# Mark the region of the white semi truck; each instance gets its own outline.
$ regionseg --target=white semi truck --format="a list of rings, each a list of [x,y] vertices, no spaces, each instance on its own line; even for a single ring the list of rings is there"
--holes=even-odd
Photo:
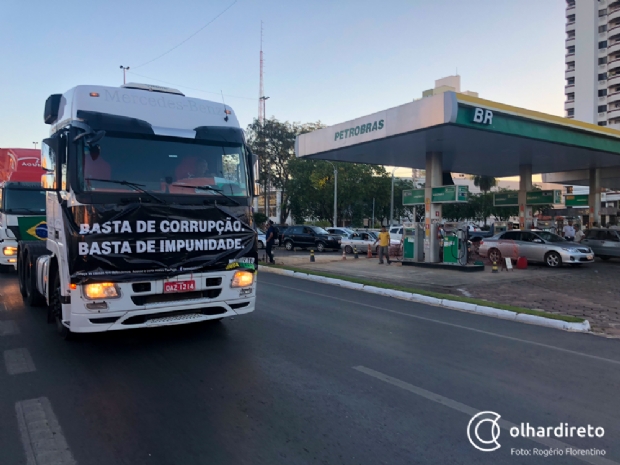
[[[232,110],[225,104],[185,97],[179,90],[140,84],[128,84],[119,88],[90,85],[78,86],[63,94],[50,95],[45,104],[44,121],[51,126],[50,137],[42,141],[41,164],[45,171],[41,185],[46,191],[47,241],[19,243],[17,260],[20,291],[29,306],[48,305],[48,319],[65,339],[72,334],[179,324],[219,319],[251,312],[255,309],[257,262],[257,243],[251,212],[256,160],[246,145],[243,132]]]

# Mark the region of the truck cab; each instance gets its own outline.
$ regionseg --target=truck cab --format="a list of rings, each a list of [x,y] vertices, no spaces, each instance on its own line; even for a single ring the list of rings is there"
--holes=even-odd
[[[28,149],[0,149],[0,271],[5,272],[15,270],[17,266],[17,253],[18,241],[42,241],[46,240],[45,193],[41,186],[41,178],[44,172],[40,164],[40,150]]]
[[[251,214],[255,159],[246,145],[243,132],[231,108],[220,103],[189,98],[177,90],[141,84],[128,84],[119,88],[89,85],[76,87],[64,93],[49,96],[43,118],[51,126],[50,137],[42,142],[41,164],[45,172],[41,186],[46,189],[47,241],[38,243],[20,243],[18,253],[18,273],[22,294],[29,305],[48,305],[48,321],[54,322],[63,338],[78,333],[151,327],[220,319],[252,312],[255,307],[257,262],[256,235]]]

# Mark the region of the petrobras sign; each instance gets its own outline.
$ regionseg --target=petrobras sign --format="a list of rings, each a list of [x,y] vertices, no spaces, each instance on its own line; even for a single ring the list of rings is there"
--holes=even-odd
[[[334,140],[344,139],[346,138],[359,136],[361,134],[370,133],[374,131],[381,130],[384,128],[385,124],[384,118],[371,122],[359,124],[353,127],[335,132]]]

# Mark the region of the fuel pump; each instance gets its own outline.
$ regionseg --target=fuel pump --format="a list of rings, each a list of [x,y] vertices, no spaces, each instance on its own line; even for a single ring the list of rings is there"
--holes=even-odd
[[[468,256],[468,225],[465,223],[446,223],[445,228],[446,233],[443,246],[443,263],[463,266],[467,266]]]

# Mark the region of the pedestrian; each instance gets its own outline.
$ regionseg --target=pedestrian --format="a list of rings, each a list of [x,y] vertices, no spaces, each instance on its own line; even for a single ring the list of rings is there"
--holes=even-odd
[[[575,235],[574,240],[577,242],[581,242],[585,235],[583,231],[581,229],[579,225],[575,225],[574,230],[575,228]]]
[[[379,242],[379,264],[383,264],[383,256],[385,255],[387,261],[387,265],[391,264],[389,256],[390,235],[385,226],[382,226],[378,239],[374,242],[373,246]]]
[[[572,221],[569,221],[568,224],[563,227],[563,234],[565,239],[569,241],[573,241],[575,237],[575,229],[574,229]]]
[[[268,258],[270,264],[275,264],[275,262],[272,251],[272,248],[275,242],[276,236],[276,229],[272,220],[268,220],[269,227],[266,233],[267,238],[266,251]]]

